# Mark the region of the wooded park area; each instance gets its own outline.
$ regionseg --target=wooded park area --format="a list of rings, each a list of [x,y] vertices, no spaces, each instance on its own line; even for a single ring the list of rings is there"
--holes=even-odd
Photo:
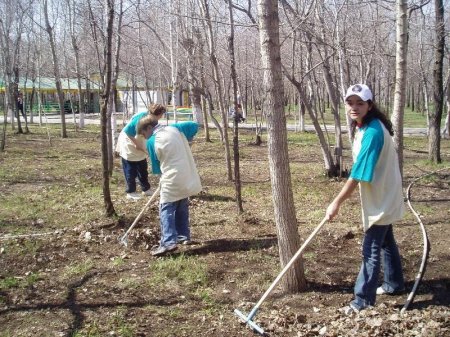
[[[237,305],[249,310],[324,215],[327,206],[343,185],[352,166],[351,120],[344,109],[346,88],[357,83],[367,84],[373,91],[375,101],[391,122],[404,190],[414,179],[420,179],[416,200],[428,221],[433,250],[429,278],[419,290],[419,303],[410,317],[398,314],[403,297],[380,302],[372,313],[347,319],[336,310],[350,300],[352,280],[363,233],[357,226],[358,210],[350,209],[327,228],[284,277],[263,318],[274,336],[336,336],[341,335],[394,336],[421,330],[422,335],[442,335],[448,331],[448,253],[448,197],[450,87],[449,0],[392,1],[178,0],[1,0],[0,7],[0,106],[2,126],[0,135],[1,225],[0,321],[5,336],[33,334],[79,336],[127,335],[160,336],[226,335],[249,335],[229,311]],[[205,190],[191,199],[193,228],[199,243],[166,259],[149,260],[148,248],[157,241],[157,206],[151,207],[132,235],[133,246],[120,252],[115,238],[127,229],[144,204],[122,201],[124,181],[114,151],[117,132],[136,114],[147,110],[154,102],[168,106],[167,124],[185,119],[186,108],[201,128],[192,148]],[[401,223],[399,245],[406,266],[407,288],[412,288],[423,241],[411,213]],[[406,137],[405,129],[421,128],[423,135]],[[57,125],[47,124],[47,114],[60,114]],[[242,105],[243,123],[234,115]],[[107,327],[102,326],[101,315],[108,317]],[[97,118],[98,126],[85,123]],[[55,325],[45,326],[47,320],[55,320]]]

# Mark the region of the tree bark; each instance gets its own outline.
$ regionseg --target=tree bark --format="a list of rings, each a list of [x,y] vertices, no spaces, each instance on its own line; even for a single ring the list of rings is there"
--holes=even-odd
[[[274,211],[278,240],[281,266],[285,266],[298,249],[300,243],[294,206],[288,154],[286,122],[283,103],[284,91],[283,87],[280,50],[278,4],[278,0],[258,0],[259,30],[262,66],[264,73],[263,79],[264,97],[264,109],[267,116],[269,163],[274,205]],[[282,282],[283,287],[286,291],[294,292],[305,288],[306,283],[303,266],[303,262],[300,258],[287,273]]]
[[[406,94],[407,59],[408,39],[407,5],[407,0],[396,0],[396,53],[395,84],[394,95],[393,112],[391,117],[394,133],[394,142],[397,153],[401,175],[403,176],[403,129],[404,109]]]
[[[234,177],[236,201],[236,205],[237,213],[239,214],[243,213],[241,186],[240,166],[239,143],[239,132],[238,123],[240,118],[238,112],[238,97],[237,78],[235,62],[234,37],[234,22],[233,13],[232,0],[228,0],[229,17],[230,27],[230,34],[228,38],[228,50],[230,57],[230,70],[232,83],[233,101],[234,108],[235,114],[233,121],[233,149],[234,157],[233,155],[234,165]]]
[[[84,100],[81,82],[81,71],[79,51],[79,47],[75,30],[75,15],[74,11],[75,7],[75,3],[74,0],[67,0],[69,15],[69,20],[71,40],[72,47],[74,52],[76,70],[78,93],[78,98],[79,120],[79,125],[80,129],[84,129],[85,118],[84,114],[85,110],[84,104]]]
[[[215,50],[215,44],[213,35],[213,31],[209,11],[209,6],[207,0],[199,0],[202,14],[205,19],[207,40],[208,42],[210,60],[212,65],[213,77],[217,91],[220,112],[222,116],[223,124],[223,140],[225,151],[225,155],[227,170],[227,176],[229,181],[232,181],[231,157],[230,152],[229,146],[228,131],[228,121],[224,106],[223,97],[223,92],[221,80],[220,75],[220,71],[216,53]]]
[[[441,163],[440,144],[441,139],[440,130],[444,101],[443,92],[443,67],[445,44],[445,29],[443,0],[434,0],[435,8],[435,26],[436,44],[434,50],[434,57],[435,59],[433,73],[433,90],[434,108],[430,109],[429,122],[429,130],[428,159],[435,163]]]
[[[114,16],[114,0],[105,0],[105,4],[107,12],[107,18],[105,54],[105,74],[104,87],[101,94],[101,147],[102,161],[103,191],[103,196],[106,216],[111,217],[117,214],[116,213],[111,199],[109,179],[108,142],[107,116],[108,102],[111,88],[112,68],[112,40]]]
[[[53,68],[54,73],[57,92],[59,107],[60,111],[61,125],[61,138],[67,138],[66,123],[65,119],[64,102],[64,94],[62,89],[60,72],[58,56],[56,50],[56,44],[52,26],[50,24],[48,13],[48,0],[43,0],[43,11],[46,25],[45,28],[48,35],[51,49]]]

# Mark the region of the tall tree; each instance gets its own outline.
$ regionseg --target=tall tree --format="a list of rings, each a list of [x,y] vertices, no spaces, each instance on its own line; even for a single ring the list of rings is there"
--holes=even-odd
[[[219,64],[216,53],[216,44],[214,36],[211,17],[210,16],[208,0],[198,0],[201,10],[202,15],[205,19],[206,29],[207,42],[209,50],[209,55],[212,66],[214,84],[217,90],[218,99],[220,112],[222,117],[223,125],[223,142],[225,150],[225,156],[227,168],[227,176],[229,181],[232,181],[231,159],[229,146],[228,131],[228,121],[225,110],[223,99],[223,89],[222,80],[220,74]]]
[[[391,118],[394,131],[394,141],[397,152],[401,174],[403,175],[403,130],[404,108],[406,95],[407,61],[408,37],[407,2],[407,0],[396,0],[396,60],[395,83],[393,110]]]
[[[21,2],[10,0],[0,2],[0,65],[2,65],[2,74],[4,75],[5,91],[5,104],[2,136],[0,140],[0,152],[4,151],[6,144],[6,128],[8,113],[10,111],[11,119],[11,125],[14,130],[14,116],[17,116],[19,123],[19,132],[22,133],[20,126],[20,121],[17,106],[19,74],[19,50],[21,43],[21,39],[24,27],[24,12],[20,10],[21,6],[25,6]]]
[[[230,34],[228,38],[228,50],[230,57],[230,69],[232,84],[233,100],[234,110],[235,112],[233,122],[233,141],[234,177],[236,201],[236,206],[238,214],[243,212],[242,200],[241,185],[240,166],[239,143],[239,133],[238,124],[239,120],[238,105],[238,92],[236,68],[235,54],[234,41],[234,25],[233,10],[232,1],[228,0],[229,17],[230,27]]]
[[[60,70],[60,66],[58,57],[56,41],[55,42],[54,27],[50,23],[48,11],[48,0],[43,0],[43,11],[45,22],[45,29],[48,35],[51,50],[53,67],[53,72],[55,79],[58,100],[60,113],[61,125],[61,138],[67,138],[66,123],[65,119],[64,102],[64,94],[62,88]]]
[[[286,122],[283,99],[284,95],[280,50],[278,0],[258,0],[259,32],[263,73],[264,101],[264,110],[267,116],[269,164],[274,206],[274,213],[277,230],[278,242],[281,266],[285,266],[298,249],[300,243],[294,206],[288,154]],[[294,292],[303,289],[306,283],[303,266],[303,262],[300,258],[287,273],[282,282],[283,286],[286,291]]]
[[[112,71],[112,50],[113,30],[113,26],[115,14],[114,5],[114,0],[105,0],[106,19],[105,17],[106,25],[106,42],[104,46],[105,63],[104,65],[105,73],[104,86],[101,93],[101,146],[103,182],[103,196],[106,216],[114,216],[116,213],[111,198],[110,191],[109,176],[108,141],[108,106],[109,96],[111,93]]]
[[[428,159],[433,162],[437,163],[441,163],[440,144],[441,137],[440,134],[440,128],[444,103],[443,70],[445,43],[445,32],[444,9],[442,0],[434,0],[435,16],[435,38],[436,44],[434,48],[434,57],[435,59],[433,71],[433,90],[434,108],[429,110],[429,136]]]
[[[70,32],[71,44],[74,52],[75,62],[75,69],[77,78],[78,96],[79,118],[79,127],[84,129],[84,110],[85,112],[83,94],[81,82],[82,78],[81,66],[80,61],[80,52],[79,39],[76,32],[76,13],[75,9],[76,7],[75,0],[66,0],[68,8],[69,28]]]
[[[108,163],[108,167],[110,176],[112,176],[114,165],[114,158],[113,153],[115,145],[115,132],[116,122],[114,113],[116,110],[116,105],[117,83],[119,77],[120,67],[120,61],[121,41],[122,21],[124,12],[123,9],[123,0],[119,0],[118,10],[116,11],[117,15],[117,24],[115,38],[116,36],[116,44],[114,50],[114,61],[111,56],[112,66],[111,64],[111,70],[114,66],[114,70],[112,70],[111,83],[107,113],[107,133]]]

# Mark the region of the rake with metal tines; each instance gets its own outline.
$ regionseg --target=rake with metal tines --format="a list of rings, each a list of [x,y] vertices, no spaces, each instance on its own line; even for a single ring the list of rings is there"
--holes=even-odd
[[[296,253],[286,265],[273,282],[261,298],[248,315],[243,314],[242,312],[237,309],[234,310],[234,312],[243,322],[247,324],[255,331],[264,336],[264,330],[259,326],[252,320],[261,305],[291,266],[297,260],[309,243],[314,237],[325,223],[327,220],[326,216],[319,225],[315,229],[306,240]]]
[[[154,192],[146,204],[136,218],[132,224],[122,237],[118,238],[119,243],[127,247],[127,239],[128,235],[133,228],[138,222],[139,221],[146,210],[154,200],[157,196],[160,190],[159,185],[158,187]]]

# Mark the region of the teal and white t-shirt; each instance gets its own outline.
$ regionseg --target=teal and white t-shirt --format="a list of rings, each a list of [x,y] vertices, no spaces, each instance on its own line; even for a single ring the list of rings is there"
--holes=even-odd
[[[147,141],[147,148],[152,166],[152,174],[161,174],[160,181],[160,203],[164,203],[177,201],[199,193],[202,188],[200,179],[188,141],[191,141],[197,132],[198,128],[198,124],[194,122],[180,122],[157,130]]]
[[[137,149],[135,145],[130,138],[134,138],[145,148],[146,141],[144,137],[140,135],[137,136],[137,126],[140,120],[149,114],[146,112],[142,112],[133,116],[131,120],[125,126],[120,133],[117,141],[116,150],[120,156],[126,160],[134,162],[145,160],[147,156],[147,153]]]
[[[395,149],[393,141],[389,133],[380,120],[374,119],[367,124],[357,129],[353,146],[353,164],[350,177],[359,181],[360,193],[362,208],[362,218],[365,232],[371,226],[375,224],[380,225],[387,225],[399,220],[403,217],[404,211],[404,205],[402,187],[402,181],[399,168],[397,153]]]

